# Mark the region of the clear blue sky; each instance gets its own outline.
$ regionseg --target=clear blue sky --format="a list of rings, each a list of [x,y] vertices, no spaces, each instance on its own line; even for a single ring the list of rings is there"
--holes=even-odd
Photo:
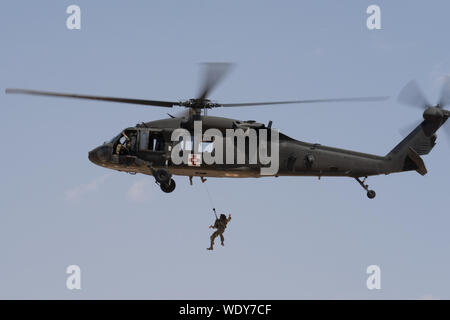
[[[448,30],[449,1],[170,1],[55,1],[4,1],[0,2],[0,129],[1,135],[0,298],[187,298],[216,299],[265,298],[269,299],[326,298],[450,298],[449,171],[450,150],[445,135],[438,135],[437,146],[425,159],[429,172],[424,178],[415,172],[370,178],[369,185],[377,191],[377,198],[369,201],[357,182],[348,178],[317,178],[208,179],[207,184],[217,208],[234,216],[225,234],[227,246],[207,253],[212,215],[205,188],[197,179],[191,187],[187,178],[176,177],[177,188],[173,194],[163,194],[150,176],[132,176],[98,167],[88,161],[87,152],[128,126],[165,117],[165,110],[138,106],[20,96],[5,96],[4,88],[13,87],[168,100],[192,98],[198,91],[198,63],[212,61],[236,62],[235,69],[211,97],[226,102],[375,95],[396,95],[410,79],[417,79],[430,100],[436,101],[441,77],[450,73]],[[393,99],[383,103],[302,105],[216,110],[211,114],[272,123],[285,134],[301,140],[383,155],[402,139],[398,129],[421,118],[421,111],[400,105]],[[82,290],[76,292],[65,289],[67,265],[78,264],[82,271]],[[381,5],[382,30],[370,31],[366,28],[366,8],[371,4]],[[66,8],[71,4],[82,7],[81,31],[66,30]],[[381,291],[366,289],[366,267],[373,264],[381,266]]]

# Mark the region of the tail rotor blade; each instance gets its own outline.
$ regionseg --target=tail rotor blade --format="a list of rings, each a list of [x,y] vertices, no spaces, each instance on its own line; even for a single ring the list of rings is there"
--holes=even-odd
[[[441,94],[439,103],[440,107],[443,107],[450,106],[450,76],[445,76],[441,91]]]
[[[416,81],[412,80],[402,89],[398,96],[398,100],[399,102],[407,105],[424,109],[426,109],[429,104],[423,94]]]
[[[444,131],[443,129],[444,133],[445,132],[447,142],[450,147],[450,124],[448,123],[445,124],[443,126]]]

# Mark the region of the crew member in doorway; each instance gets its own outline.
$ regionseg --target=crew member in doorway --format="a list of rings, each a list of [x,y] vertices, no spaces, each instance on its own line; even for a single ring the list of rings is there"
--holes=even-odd
[[[128,153],[130,148],[131,143],[130,142],[130,138],[124,133],[126,132],[122,132],[122,136],[117,145],[116,150],[116,154],[121,155]]]

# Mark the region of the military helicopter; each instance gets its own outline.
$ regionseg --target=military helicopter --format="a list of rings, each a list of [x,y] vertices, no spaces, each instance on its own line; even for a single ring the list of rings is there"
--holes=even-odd
[[[209,63],[204,65],[202,86],[197,98],[181,101],[160,101],[87,95],[20,89],[6,89],[6,94],[22,94],[58,97],[104,101],[170,108],[177,106],[186,107],[188,112],[179,116],[168,114],[169,118],[142,123],[125,129],[109,141],[89,152],[88,157],[91,162],[102,167],[134,174],[139,173],[153,176],[163,192],[170,193],[176,188],[173,175],[188,176],[192,185],[192,177],[199,176],[203,182],[209,177],[222,177],[239,178],[262,177],[261,170],[266,165],[259,162],[251,164],[249,162],[228,164],[221,163],[207,164],[195,157],[198,146],[189,145],[181,140],[172,141],[171,137],[175,130],[182,128],[194,136],[195,123],[202,122],[201,133],[205,132],[209,129],[215,129],[222,133],[229,129],[256,130],[257,143],[261,143],[258,130],[266,130],[267,136],[274,131],[271,120],[267,125],[252,120],[244,121],[207,115],[207,110],[222,107],[239,107],[269,105],[340,102],[384,101],[389,98],[384,96],[349,98],[240,103],[218,103],[207,99],[211,92],[230,70],[230,63]],[[366,179],[370,176],[415,170],[423,176],[428,172],[421,156],[429,153],[434,146],[437,137],[436,132],[450,116],[450,112],[442,107],[450,105],[450,81],[444,84],[440,101],[437,105],[431,106],[425,99],[416,82],[412,81],[400,92],[399,101],[410,105],[422,107],[424,120],[409,133],[410,134],[384,156],[375,155],[299,141],[285,135],[280,132],[278,136],[278,170],[270,176],[315,176],[319,177],[334,176],[354,178],[367,193],[368,198],[373,199],[376,195],[375,191],[369,189]],[[188,161],[180,164],[174,163],[172,151],[178,146],[188,154]],[[246,161],[251,157],[250,150],[244,149]],[[203,148],[204,152],[213,154],[218,150]],[[211,143],[211,140],[202,140],[198,143]]]

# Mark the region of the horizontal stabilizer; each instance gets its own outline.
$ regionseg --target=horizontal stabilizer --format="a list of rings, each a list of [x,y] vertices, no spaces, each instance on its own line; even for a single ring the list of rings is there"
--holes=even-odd
[[[408,150],[408,157],[416,166],[417,167],[416,170],[419,174],[424,175],[427,173],[427,169],[426,168],[423,160],[417,152],[411,147],[409,147]]]

